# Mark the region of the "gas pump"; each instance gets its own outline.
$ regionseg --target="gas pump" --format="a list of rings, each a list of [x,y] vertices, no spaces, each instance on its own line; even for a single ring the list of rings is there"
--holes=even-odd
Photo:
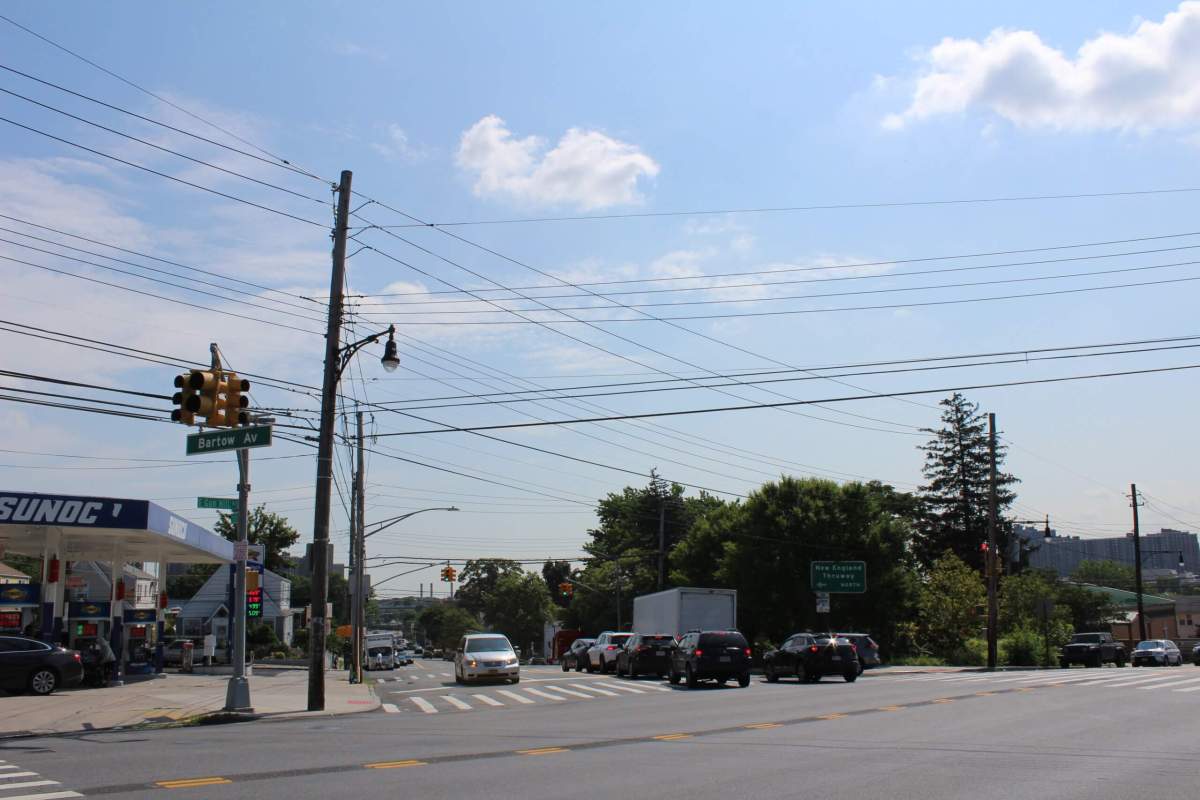
[[[126,651],[126,674],[152,674],[154,670],[154,643],[157,614],[156,609],[125,609],[124,614]]]

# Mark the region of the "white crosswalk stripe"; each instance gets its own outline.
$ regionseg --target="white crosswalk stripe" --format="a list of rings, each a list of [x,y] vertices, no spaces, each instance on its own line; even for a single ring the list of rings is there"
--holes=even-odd
[[[594,695],[586,694],[586,693],[563,687],[551,685],[548,685],[542,688],[548,691],[558,692],[577,697],[589,700],[596,699]]]
[[[522,704],[535,704],[535,701],[529,698],[509,690],[499,690],[497,693]]]
[[[615,697],[621,696],[618,693],[605,689],[580,683],[573,683],[569,685],[575,688],[598,693],[598,694],[606,696]]]
[[[382,703],[381,706],[385,712],[390,713],[399,713],[400,711],[399,707],[392,703]]]
[[[544,698],[556,701],[563,701],[565,698],[551,694],[535,688],[526,688],[525,692]]]
[[[47,787],[61,787],[61,782],[44,777],[35,771],[28,770],[0,759],[0,800],[61,800],[84,797],[78,792],[59,788],[48,792]],[[19,790],[21,794],[10,794]]]
[[[1190,688],[1175,689],[1171,690],[1177,692],[1185,692],[1183,693],[1189,692],[1200,691],[1200,687],[1188,687]]]
[[[472,697],[488,705],[496,707],[502,707],[504,704],[485,694],[473,694]]]
[[[20,771],[18,772],[10,772],[0,775],[0,780],[5,780],[13,778],[35,776],[39,774],[31,771]],[[7,784],[0,783],[0,787]]]
[[[451,705],[460,710],[471,710],[472,706],[465,702],[451,695],[442,695],[440,697]]]
[[[1193,678],[1174,681],[1167,683],[1150,686],[1137,687],[1141,690],[1148,690],[1175,687],[1189,684],[1200,683],[1200,677],[1195,677]]]
[[[425,713],[430,714],[434,714],[439,713],[437,708],[432,704],[422,698],[414,697],[410,698],[412,703]]]
[[[1105,684],[1107,688],[1118,688],[1157,682],[1171,679],[1176,676],[1168,675],[1160,675],[1149,677],[1140,677],[1136,679]]]
[[[598,685],[606,688],[619,690],[636,694],[641,694],[645,692],[644,689],[608,683],[598,683]]]

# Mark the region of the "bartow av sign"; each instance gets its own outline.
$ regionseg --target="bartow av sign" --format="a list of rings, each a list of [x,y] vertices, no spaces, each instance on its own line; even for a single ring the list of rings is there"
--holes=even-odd
[[[865,561],[815,561],[811,563],[810,587],[813,592],[822,593],[864,593],[866,589],[866,576]]]
[[[201,433],[189,434],[186,439],[186,455],[192,455],[267,446],[271,445],[272,429],[271,425],[262,425],[218,430]]]

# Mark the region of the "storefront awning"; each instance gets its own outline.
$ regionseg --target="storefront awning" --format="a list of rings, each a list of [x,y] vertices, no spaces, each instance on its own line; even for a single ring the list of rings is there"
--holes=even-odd
[[[111,561],[117,555],[122,562],[139,561],[186,563],[230,563],[233,559],[233,543],[147,500],[28,493],[0,491],[0,550],[33,557],[42,557],[48,541],[62,561],[93,560]]]

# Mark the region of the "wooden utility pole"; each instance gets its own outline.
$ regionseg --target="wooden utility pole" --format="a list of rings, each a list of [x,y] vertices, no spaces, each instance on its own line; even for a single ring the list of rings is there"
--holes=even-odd
[[[1139,641],[1147,640],[1147,633],[1144,609],[1143,590],[1143,579],[1138,509],[1139,505],[1136,484],[1131,484],[1131,495],[1133,514],[1133,534],[1135,569],[1135,585],[1139,631]]]
[[[988,604],[987,629],[987,670],[995,670],[997,665],[998,615],[997,568],[999,557],[997,550],[997,478],[995,413],[988,413],[989,483],[988,549],[986,561]]]

